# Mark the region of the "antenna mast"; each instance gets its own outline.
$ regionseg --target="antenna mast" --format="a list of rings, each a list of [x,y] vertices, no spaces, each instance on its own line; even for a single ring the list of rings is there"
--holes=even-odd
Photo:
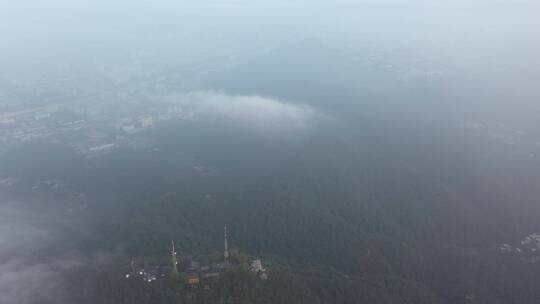
[[[172,245],[171,256],[173,267],[173,274],[177,275],[178,273],[178,269],[177,264],[178,264],[176,256],[175,246],[174,244],[174,240],[171,241]]]
[[[228,240],[227,227],[225,224],[224,229],[224,259],[225,263],[227,263],[229,258],[228,245]]]

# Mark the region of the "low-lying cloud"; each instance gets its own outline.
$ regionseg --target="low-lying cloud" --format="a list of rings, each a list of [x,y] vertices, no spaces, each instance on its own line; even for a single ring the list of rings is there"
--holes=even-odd
[[[312,127],[316,121],[324,116],[318,111],[311,107],[306,105],[291,104],[276,99],[254,95],[248,96],[232,96],[216,92],[196,92],[185,95],[182,99],[182,105],[190,116],[196,120],[204,120],[210,122],[221,122],[230,123],[255,130],[270,132],[275,132],[301,130],[305,130]]]
[[[49,303],[68,303],[69,296],[65,289],[65,283],[63,279],[63,274],[81,264],[77,260],[57,259],[49,261],[36,261],[26,255],[25,257],[15,257],[6,261],[0,265],[0,296],[2,303],[18,304]]]
[[[24,204],[0,202],[0,303],[13,304],[26,304],[69,303],[64,274],[74,268],[81,265],[82,261],[78,255],[68,251],[62,252],[60,244],[66,235],[55,228],[52,223],[44,222],[40,219],[40,215]]]

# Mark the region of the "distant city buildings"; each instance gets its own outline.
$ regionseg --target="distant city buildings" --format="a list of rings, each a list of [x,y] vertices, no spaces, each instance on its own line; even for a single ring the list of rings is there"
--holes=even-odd
[[[145,129],[153,126],[153,117],[149,116],[145,116],[147,117],[141,117],[140,120],[141,128]]]
[[[144,144],[133,144],[140,138],[135,135],[156,126],[159,121],[184,118],[182,108],[179,104],[172,102],[141,103],[136,106],[130,105],[129,107],[111,103],[84,100],[79,103],[62,103],[19,110],[11,112],[0,113],[0,151],[8,149],[11,145],[40,140],[47,140],[54,141],[60,139],[74,148],[80,153],[86,155],[98,155],[107,153],[120,146],[128,146],[140,148],[150,142],[145,140]],[[154,147],[147,147],[151,150]]]

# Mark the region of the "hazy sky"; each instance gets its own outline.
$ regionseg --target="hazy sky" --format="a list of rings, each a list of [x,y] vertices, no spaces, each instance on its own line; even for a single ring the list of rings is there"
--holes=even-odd
[[[479,89],[488,84],[491,88],[499,88],[503,82],[507,84],[506,92],[526,96],[536,87],[522,86],[518,83],[538,77],[538,58],[540,43],[536,36],[540,24],[535,1],[404,1],[398,0],[376,1],[224,1],[66,1],[53,0],[39,1],[0,1],[0,44],[1,79],[7,80],[4,85],[27,85],[37,87],[57,87],[70,78],[77,78],[78,86],[96,86],[87,77],[105,76],[113,83],[183,69],[192,69],[188,77],[204,83],[208,79],[205,73],[258,60],[268,53],[308,39],[320,41],[326,46],[337,50],[352,60],[374,59],[378,69],[393,68],[419,75],[443,73],[446,86],[452,76],[462,81],[464,76]],[[357,76],[365,72],[361,66],[343,62],[345,69],[356,69]],[[287,60],[288,54],[282,53],[282,57]],[[217,86],[203,89],[222,89]],[[329,58],[320,58],[321,63]]]

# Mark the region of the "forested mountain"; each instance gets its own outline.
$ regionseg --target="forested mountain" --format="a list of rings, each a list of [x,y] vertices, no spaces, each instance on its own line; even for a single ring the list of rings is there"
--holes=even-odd
[[[506,194],[497,189],[474,194],[474,187],[484,187],[478,183],[471,185],[469,173],[480,169],[460,167],[459,179],[452,176],[451,166],[464,166],[459,162],[445,165],[441,170],[423,169],[423,163],[434,161],[408,151],[406,146],[396,151],[402,141],[377,143],[373,139],[351,140],[364,134],[350,125],[327,121],[312,130],[277,138],[222,125],[210,128],[193,121],[167,124],[140,136],[158,139],[156,151],[121,150],[95,159],[81,159],[60,144],[48,149],[56,156],[36,159],[28,171],[21,169],[18,156],[31,153],[42,146],[22,146],[4,155],[4,169],[21,180],[9,194],[16,198],[35,184],[35,179],[63,180],[65,189],[87,195],[86,201],[73,212],[87,224],[92,233],[70,246],[84,248],[88,259],[92,259],[93,252],[115,252],[104,262],[69,270],[77,283],[70,286],[70,296],[94,295],[80,301],[111,303],[161,303],[221,301],[237,303],[385,303],[468,303],[474,300],[478,303],[533,303],[539,295],[536,286],[540,273],[540,265],[513,254],[504,254],[499,248],[502,243],[515,243],[535,229],[538,210],[516,205],[512,213],[505,209],[502,201]],[[193,255],[221,250],[223,224],[230,226],[230,241],[233,247],[254,256],[261,256],[272,264],[269,282],[259,282],[242,273],[227,276],[209,293],[179,289],[179,285],[165,281],[155,285],[132,286],[122,275],[132,257],[152,259],[167,257],[169,240],[174,240],[182,253]],[[51,165],[55,170],[38,171],[47,176],[40,176],[31,171]],[[421,136],[436,136],[435,132],[408,139],[429,140]],[[49,204],[54,208],[65,208],[53,199]],[[432,154],[432,158],[449,158],[445,154]]]

